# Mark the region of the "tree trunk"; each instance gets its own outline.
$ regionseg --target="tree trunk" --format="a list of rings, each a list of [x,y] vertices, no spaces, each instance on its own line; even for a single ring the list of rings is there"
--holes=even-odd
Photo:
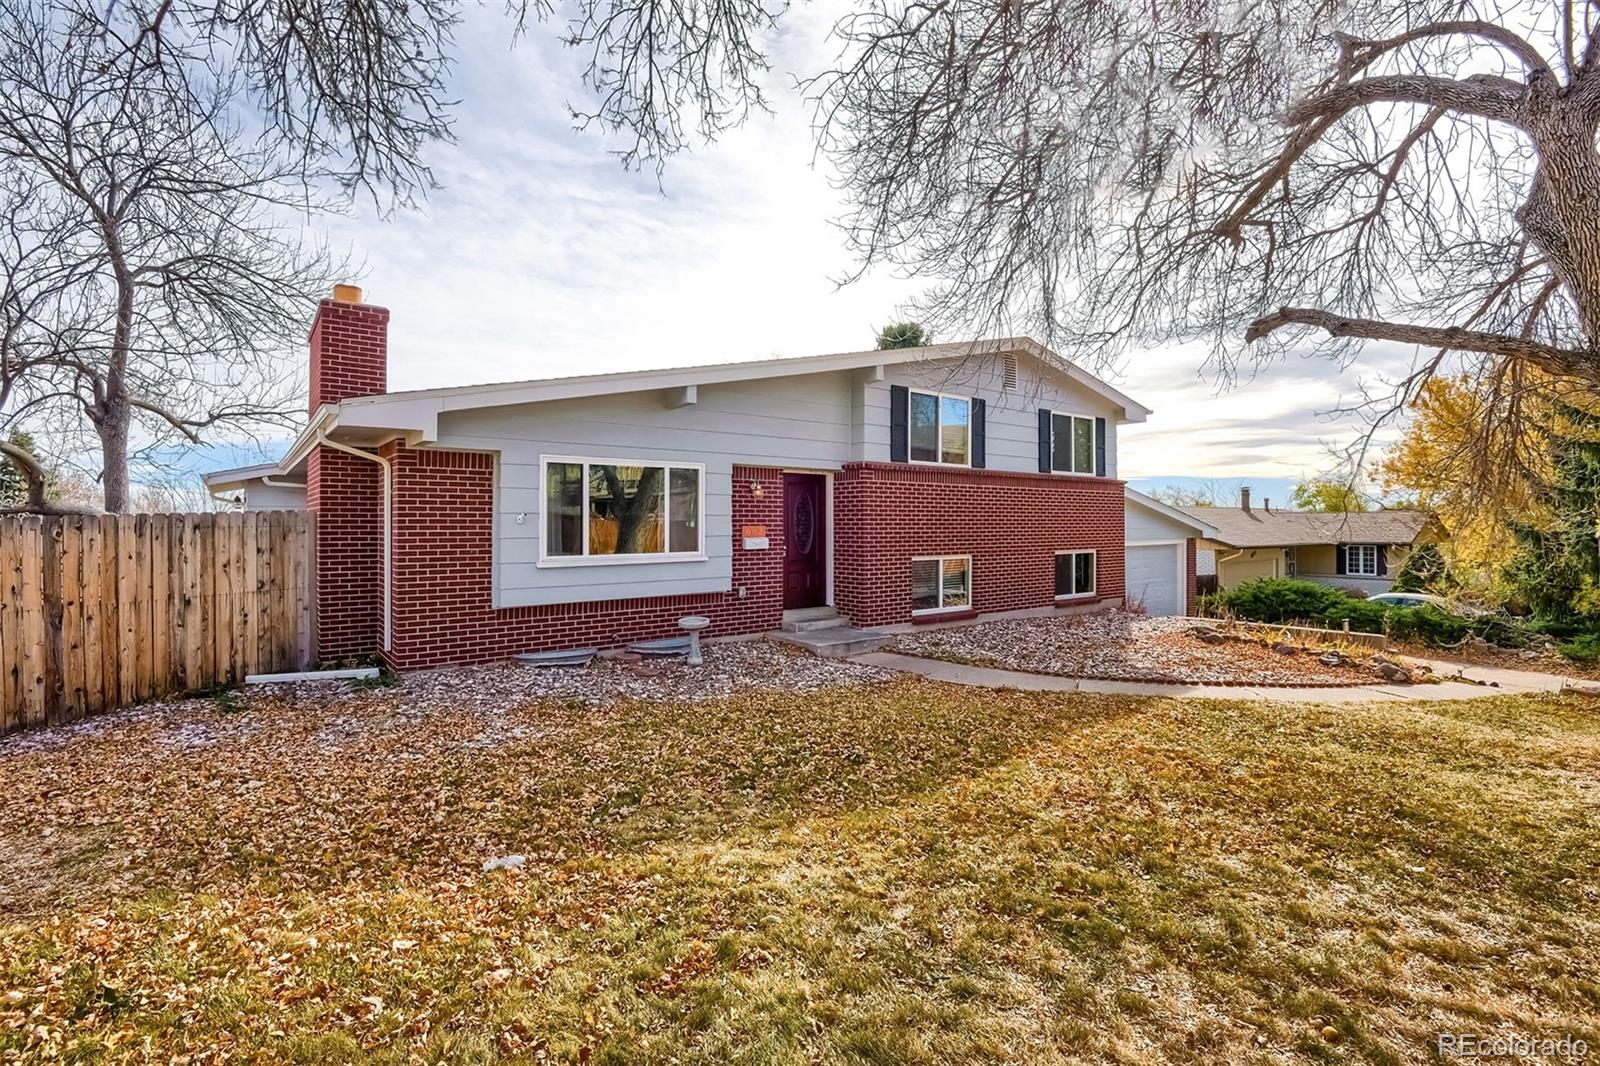
[[[1534,137],[1540,160],[1528,197],[1516,216],[1526,235],[1540,252],[1547,256],[1554,272],[1572,295],[1590,349],[1600,353],[1600,153],[1596,152],[1594,122],[1559,105],[1534,120]],[[1600,355],[1593,368],[1600,375]]]
[[[104,398],[96,424],[102,446],[103,507],[107,513],[125,513],[129,505],[128,439],[131,417],[127,391],[127,367],[133,332],[135,280],[124,259],[120,235],[111,223],[107,233],[118,284],[117,320],[107,368]]]
[[[129,509],[128,439],[131,417],[131,411],[124,397],[116,396],[107,398],[104,415],[96,424],[102,450],[103,470],[103,509],[109,513],[123,513]]]

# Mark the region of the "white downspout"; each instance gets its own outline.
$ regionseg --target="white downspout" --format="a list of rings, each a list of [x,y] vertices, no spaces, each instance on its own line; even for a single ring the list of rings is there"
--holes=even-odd
[[[382,651],[392,651],[391,626],[391,571],[392,567],[391,526],[392,467],[386,460],[375,454],[333,441],[327,437],[325,431],[319,429],[316,436],[317,442],[338,451],[377,463],[383,469],[382,538],[383,563],[382,570]]]
[[[1225,556],[1216,556],[1214,559],[1214,572],[1218,579],[1219,592],[1221,590],[1220,579],[1222,564],[1240,557],[1245,553],[1246,549],[1241,548],[1229,555]]]

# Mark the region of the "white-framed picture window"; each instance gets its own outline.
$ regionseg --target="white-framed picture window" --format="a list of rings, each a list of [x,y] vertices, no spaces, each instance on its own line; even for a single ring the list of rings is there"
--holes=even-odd
[[[1350,544],[1345,546],[1346,560],[1346,572],[1351,575],[1364,576],[1376,576],[1378,572],[1377,561],[1377,546],[1372,544]]]
[[[1097,575],[1097,555],[1095,550],[1072,550],[1055,553],[1055,594],[1058,599],[1095,595]]]
[[[948,395],[911,389],[908,398],[908,457],[913,462],[967,466],[971,461],[971,401],[969,397]]]
[[[925,614],[943,611],[956,611],[969,609],[971,605],[972,579],[972,564],[970,555],[922,557],[912,558],[910,575],[913,614]]]
[[[704,559],[704,467],[700,464],[630,460],[608,460],[553,456],[542,459],[544,518],[539,565],[552,566]]]
[[[1095,419],[1091,416],[1052,412],[1051,419],[1051,469],[1055,472],[1093,475],[1096,471]]]

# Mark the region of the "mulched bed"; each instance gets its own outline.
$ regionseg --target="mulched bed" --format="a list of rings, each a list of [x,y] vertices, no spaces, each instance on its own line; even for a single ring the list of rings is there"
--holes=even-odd
[[[1022,618],[920,632],[899,637],[891,649],[900,653],[973,665],[1081,678],[1211,685],[1316,686],[1349,686],[1380,683],[1371,671],[1353,663],[1328,667],[1309,654],[1288,655],[1261,644],[1237,641],[1219,645],[1207,644],[1188,633],[1194,622],[1180,618],[1152,618],[1110,610],[1103,613],[1063,618]]]

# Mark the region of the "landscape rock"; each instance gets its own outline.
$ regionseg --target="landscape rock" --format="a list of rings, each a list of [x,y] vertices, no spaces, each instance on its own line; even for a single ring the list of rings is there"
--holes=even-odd
[[[1381,660],[1374,663],[1375,672],[1381,677],[1387,681],[1398,683],[1407,683],[1411,681],[1411,675],[1406,669],[1388,660]]]

